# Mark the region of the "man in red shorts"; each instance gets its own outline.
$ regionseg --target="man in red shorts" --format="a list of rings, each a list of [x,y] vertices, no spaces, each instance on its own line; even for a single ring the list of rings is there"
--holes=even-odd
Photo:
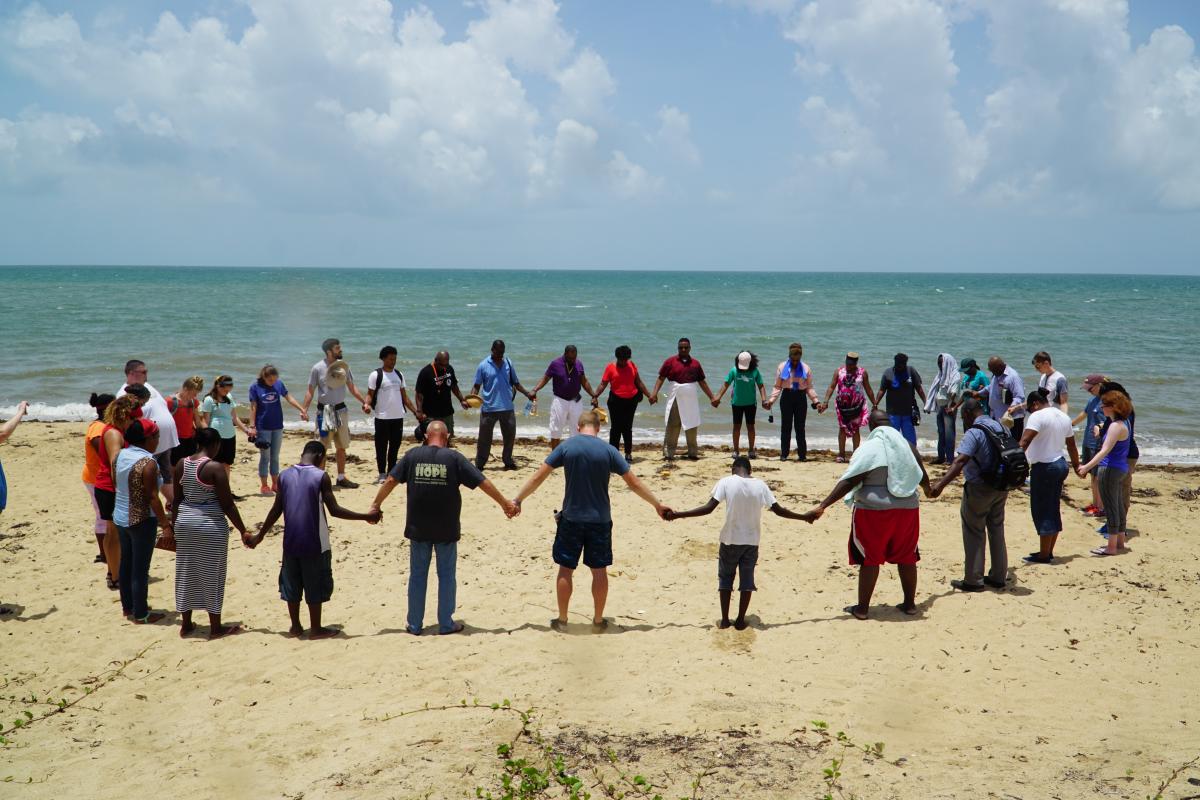
[[[888,415],[877,408],[869,416],[870,434],[853,455],[846,471],[825,500],[802,517],[810,523],[819,518],[830,505],[848,495],[847,503],[852,508],[852,521],[848,547],[850,563],[860,565],[858,604],[844,608],[858,620],[867,620],[870,602],[882,564],[897,564],[904,600],[897,608],[904,614],[915,615],[918,610],[915,603],[917,576],[919,525],[919,486],[929,495],[931,482],[915,449],[898,431],[891,427]]]

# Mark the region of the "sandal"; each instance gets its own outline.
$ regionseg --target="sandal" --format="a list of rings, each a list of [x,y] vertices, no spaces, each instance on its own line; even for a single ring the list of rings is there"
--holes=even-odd
[[[1106,548],[1098,547],[1091,550],[1090,553],[1097,556],[1113,556],[1119,554],[1114,552],[1109,552]]]

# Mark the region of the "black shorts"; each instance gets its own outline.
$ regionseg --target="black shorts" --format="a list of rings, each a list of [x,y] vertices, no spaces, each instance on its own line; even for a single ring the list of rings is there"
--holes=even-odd
[[[112,521],[115,507],[115,492],[98,487],[95,487],[95,497],[101,519],[107,521]]]
[[[177,463],[195,454],[196,452],[196,444],[194,436],[193,438],[181,439],[180,444],[170,450],[171,454],[172,464]]]
[[[590,568],[597,569],[609,566],[613,563],[611,539],[612,523],[587,523],[573,522],[560,515],[552,551],[554,563],[572,570],[577,568],[582,553],[584,565]]]
[[[280,598],[289,603],[298,603],[303,598],[307,604],[317,604],[326,602],[331,598],[334,585],[332,570],[332,551],[325,551],[319,555],[309,556],[283,556],[279,577]]]
[[[754,579],[754,573],[759,554],[759,547],[755,545],[733,545],[721,543],[719,549],[718,572],[718,589],[724,591],[731,591],[733,587],[733,579],[736,571],[739,578],[739,592],[751,592],[756,590]]]
[[[219,450],[214,460],[221,464],[233,465],[236,451],[236,437],[221,438]]]
[[[753,404],[748,405],[732,405],[733,424],[737,425],[741,424],[744,417],[746,425],[753,426],[755,423],[755,419],[757,406]]]

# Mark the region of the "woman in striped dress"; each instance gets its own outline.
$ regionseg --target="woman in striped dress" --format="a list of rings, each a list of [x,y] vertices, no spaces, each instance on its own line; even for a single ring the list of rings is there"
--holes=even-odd
[[[222,464],[214,460],[221,447],[221,435],[211,427],[196,430],[195,441],[198,452],[175,465],[173,479],[175,491],[173,513],[176,547],[176,608],[182,615],[180,635],[187,636],[196,629],[191,614],[196,610],[207,611],[210,622],[209,640],[238,632],[240,626],[222,626],[221,618],[227,567],[229,527],[226,516],[240,532],[245,543],[248,535],[230,491],[228,474]]]

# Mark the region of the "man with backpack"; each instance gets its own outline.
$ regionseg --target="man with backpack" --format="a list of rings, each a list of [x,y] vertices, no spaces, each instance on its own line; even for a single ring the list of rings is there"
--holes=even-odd
[[[952,587],[962,592],[980,592],[987,587],[1004,588],[1007,577],[1007,552],[1004,534],[1005,507],[1009,490],[1022,485],[1029,473],[1029,465],[1024,452],[999,422],[986,415],[979,400],[971,398],[963,402],[961,409],[965,433],[957,448],[956,456],[949,469],[932,487],[931,496],[936,498],[961,472],[965,478],[960,510],[965,557],[964,579],[951,581]],[[985,541],[991,557],[991,567],[985,577]]]
[[[505,356],[506,346],[504,340],[496,339],[492,344],[490,357],[480,362],[475,373],[472,395],[478,395],[483,390],[475,466],[483,471],[489,457],[495,425],[500,424],[503,443],[502,456],[503,469],[508,470],[518,469],[512,457],[516,431],[516,422],[513,398],[518,390],[531,401],[536,397],[522,386],[509,359]]]

